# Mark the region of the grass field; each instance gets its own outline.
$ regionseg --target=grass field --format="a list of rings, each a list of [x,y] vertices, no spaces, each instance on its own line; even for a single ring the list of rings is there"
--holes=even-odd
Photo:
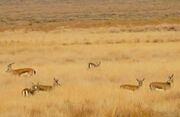
[[[0,117],[163,117],[180,117],[180,75],[179,71],[180,57],[180,35],[179,31],[157,31],[135,32],[122,32],[114,28],[62,29],[64,28],[48,32],[36,31],[25,32],[22,30],[1,32],[0,35],[0,92],[1,92],[0,99],[1,103],[0,108]],[[52,81],[54,77],[60,80],[61,86],[49,92],[40,92],[32,96],[24,98],[21,94],[22,89],[26,87],[31,87],[32,82],[39,82],[42,84],[52,85]],[[37,75],[33,76],[29,78],[25,77],[19,77],[6,73],[7,64],[14,62],[13,68],[31,67],[37,70]],[[155,81],[166,81],[169,75],[174,74],[174,83],[171,89],[166,91],[159,91],[151,92],[149,88],[149,83]],[[146,78],[142,88],[134,92],[126,90],[120,89],[120,85],[125,83],[137,85],[136,78]],[[101,66],[97,68],[89,70],[87,68],[88,62],[96,62],[101,61]]]
[[[180,0],[0,0],[0,93],[0,117],[180,117],[180,21]],[[37,92],[34,96],[23,97],[21,91],[25,88],[30,88],[34,82],[46,85],[52,85],[54,77],[59,79],[61,86],[54,89],[48,92]],[[29,67],[35,69],[37,74],[31,77],[27,77],[23,76],[19,77],[6,72],[8,63],[9,64],[14,62],[13,69]],[[150,83],[155,81],[166,82],[168,77],[174,73],[174,82],[170,89],[166,91],[151,91],[149,87]],[[143,86],[138,90],[133,92],[119,87],[123,84],[132,84],[137,85],[136,79],[142,79],[145,78]],[[100,66],[93,69],[88,69],[88,62],[98,62],[102,62]]]
[[[36,0],[0,0],[0,31],[9,30],[13,30],[18,28],[22,28],[26,27],[27,29],[34,30],[46,30],[44,31],[55,29],[60,26],[77,28],[78,27],[84,28],[91,27],[93,28],[96,27],[127,26],[133,28],[134,26],[151,25],[172,24],[170,25],[176,24],[180,24],[180,0],[90,0],[92,1],[86,0],[40,0],[42,1]]]

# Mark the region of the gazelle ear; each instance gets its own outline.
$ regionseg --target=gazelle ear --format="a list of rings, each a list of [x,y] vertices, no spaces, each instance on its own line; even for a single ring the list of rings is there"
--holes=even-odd
[[[172,79],[174,75],[173,73],[170,77],[169,75],[169,79]]]
[[[138,79],[135,80],[140,81]]]

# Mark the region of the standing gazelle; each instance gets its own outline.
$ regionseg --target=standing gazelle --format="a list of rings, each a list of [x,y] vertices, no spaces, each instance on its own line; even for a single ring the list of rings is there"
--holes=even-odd
[[[24,97],[29,96],[33,96],[35,93],[36,89],[26,88],[25,87],[22,91],[22,94]]]
[[[55,87],[60,86],[59,82],[60,81],[54,78],[53,81],[53,85],[52,86],[50,85],[40,85],[38,82],[35,86],[35,83],[32,87],[32,89],[39,91],[49,91],[53,89]]]
[[[92,62],[88,63],[88,67],[89,69],[93,67],[93,68],[98,67],[102,64],[101,63],[100,60],[98,63],[94,63]]]
[[[137,90],[143,85],[143,81],[146,79],[138,80],[140,79],[136,79],[138,83],[138,85],[134,85],[126,84],[120,86],[120,88],[121,88],[133,91]]]
[[[165,82],[154,82],[150,83],[149,87],[150,87],[151,90],[156,90],[157,89],[164,90],[164,91],[171,88],[171,86],[174,80],[173,78],[174,74],[170,75],[172,76],[169,76],[167,81]]]
[[[35,73],[36,75],[36,71],[34,69],[30,68],[24,68],[16,69],[12,69],[12,64],[15,64],[13,63],[12,63],[8,65],[8,69],[5,71],[11,73],[14,75],[16,75],[20,76],[24,74],[28,74],[30,76],[34,75]]]

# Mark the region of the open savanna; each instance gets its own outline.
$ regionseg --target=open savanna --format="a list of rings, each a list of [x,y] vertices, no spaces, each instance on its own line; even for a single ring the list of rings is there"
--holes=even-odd
[[[84,28],[88,27],[111,26],[115,26],[124,25],[129,27],[145,25],[164,24],[180,24],[180,0],[90,0],[92,1],[86,0],[40,0],[42,1],[36,0],[0,0],[0,31],[12,29],[13,30],[18,28],[20,29],[26,27],[27,29],[38,30],[43,30],[47,31],[48,30],[55,29],[60,26],[71,27],[79,27]]]
[[[117,29],[119,28],[100,28],[78,29],[65,29],[61,29],[48,32],[35,31],[25,32],[22,30],[0,32],[0,117],[179,117],[180,115],[180,33],[177,31],[157,31],[135,32],[122,32]],[[49,92],[37,92],[34,96],[24,97],[21,94],[22,88],[31,87],[32,83],[40,82],[40,84],[52,85],[53,77],[59,79],[61,86]],[[14,62],[13,68],[33,67],[37,73],[35,76],[29,77],[22,77],[14,76],[5,72],[8,64]],[[171,89],[166,91],[159,91],[151,92],[148,85],[153,81],[166,81],[169,75],[174,74],[174,83]],[[120,85],[125,83],[132,84],[137,84],[136,79],[146,78],[143,85],[139,90],[133,92],[126,90],[120,89]],[[88,70],[88,62],[97,62],[101,60],[101,66],[97,68]]]

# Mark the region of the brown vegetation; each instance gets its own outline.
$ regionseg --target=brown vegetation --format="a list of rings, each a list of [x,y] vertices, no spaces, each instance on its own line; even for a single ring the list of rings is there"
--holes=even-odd
[[[0,93],[0,117],[180,117],[180,74],[179,70],[180,60],[180,21],[179,16],[180,0],[0,0]],[[5,72],[8,64],[13,62],[17,63],[15,68],[23,68],[27,66],[36,70],[37,74],[30,77],[12,75]],[[174,74],[174,81],[168,91],[156,91],[152,92],[149,87],[150,83],[156,81],[165,81],[170,74]],[[57,77],[60,81],[61,87],[57,87],[50,91],[40,92],[36,91],[32,88],[32,83],[49,84],[52,82],[52,77]],[[124,90],[120,88],[120,84],[135,84],[135,78],[146,78],[140,90],[133,91]],[[26,87],[32,96],[26,98],[21,95],[21,91]],[[98,61],[101,63],[94,69],[87,69],[89,63],[94,63]],[[53,86],[48,86],[51,90]]]
[[[177,26],[175,26],[180,24],[180,13],[179,15],[180,1],[178,0],[90,0],[92,1],[86,0],[67,0],[69,1],[63,0],[40,0],[42,1],[34,0],[1,0],[0,3],[0,26],[1,24],[0,31],[20,29],[24,28],[30,30],[39,30],[48,31],[57,29],[59,27],[83,28],[94,27],[107,27],[118,26],[120,27],[125,26],[130,28],[130,30],[135,30],[134,26],[141,26],[148,25],[152,26],[150,30],[156,25],[168,24],[169,26],[162,29],[169,30],[177,30]],[[162,27],[157,28],[161,29]]]
[[[1,53],[0,62],[0,87],[1,97],[0,116],[7,117],[55,117],[59,116],[76,117],[83,117],[87,116],[98,117],[122,117],[126,116],[137,117],[160,117],[164,116],[171,117],[175,117],[180,115],[179,111],[180,107],[179,80],[180,75],[179,70],[180,48],[179,44],[180,36],[178,31],[159,31],[137,32],[111,32],[117,28],[93,28],[91,29],[64,29],[48,32],[28,32],[18,31],[10,32],[8,31],[0,33],[0,55]],[[52,80],[52,76],[58,77],[61,82],[61,87],[58,87],[50,92],[40,92],[32,96],[25,98],[21,95],[21,91],[26,87],[31,87],[31,82],[40,82],[40,84],[49,84]],[[32,67],[36,69],[38,74],[29,78],[15,76],[5,73],[6,68],[8,63],[13,61],[16,62],[16,67],[19,68],[26,66]],[[174,83],[171,89],[165,92],[155,91],[157,92],[151,92],[149,88],[149,84],[154,81],[163,81],[167,80],[167,76],[172,74],[174,72]],[[146,80],[140,90],[133,92],[120,89],[120,84],[136,84],[134,79],[145,76]],[[87,64],[92,61],[101,61],[101,66],[91,70],[87,70]]]

